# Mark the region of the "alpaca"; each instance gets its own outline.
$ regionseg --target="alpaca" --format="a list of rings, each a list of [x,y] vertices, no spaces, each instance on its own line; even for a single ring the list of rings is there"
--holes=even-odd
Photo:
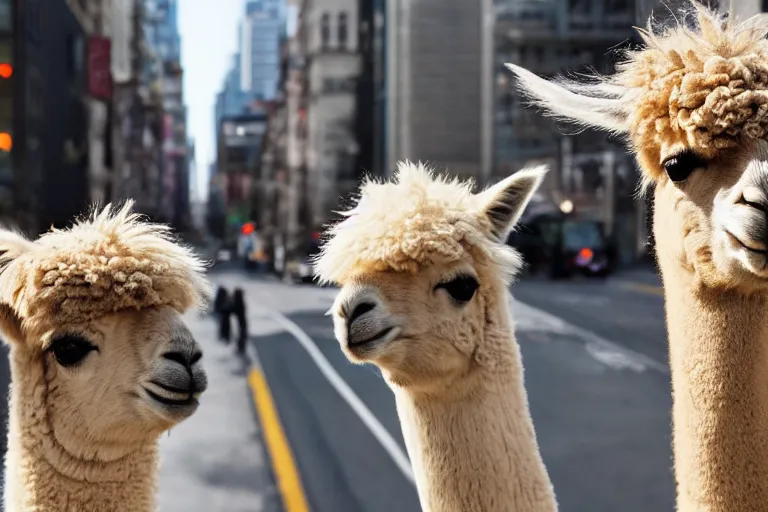
[[[11,231],[0,230],[0,330],[10,346],[11,379],[8,444],[5,466],[4,504],[6,512],[149,512],[155,510],[159,435],[195,413],[199,396],[207,387],[206,375],[200,363],[202,352],[180,316],[208,293],[202,263],[189,251],[173,242],[167,227],[143,223],[131,210],[131,201],[119,210],[110,206],[65,230],[53,230],[33,241]]]
[[[768,511],[768,218],[768,40],[768,19],[758,16],[742,21],[721,16],[695,4],[680,23],[665,30],[640,30],[646,45],[629,53],[614,75],[581,83],[559,79],[547,81],[517,66],[507,65],[518,77],[520,87],[533,102],[555,117],[625,135],[637,156],[647,188],[652,186],[655,200],[653,229],[664,287],[673,395],[673,440],[678,511]]]
[[[508,306],[508,284],[522,263],[518,253],[505,243],[508,234],[544,177],[545,168],[523,170],[480,193],[472,194],[472,184],[438,178],[422,164],[399,163],[394,183],[365,182],[357,206],[346,214],[348,218],[332,228],[315,263],[318,278],[325,283],[336,283],[343,286],[331,310],[336,336],[351,362],[376,364],[393,391],[422,506],[426,512],[550,512],[557,509],[553,489],[538,448],[524,386],[520,351],[513,335]]]

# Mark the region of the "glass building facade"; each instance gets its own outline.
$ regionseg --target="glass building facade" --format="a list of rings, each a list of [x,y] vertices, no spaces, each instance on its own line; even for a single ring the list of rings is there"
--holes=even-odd
[[[261,100],[270,100],[276,98],[279,76],[280,40],[285,27],[282,0],[250,0],[246,5],[246,18],[241,29],[240,66],[242,87],[252,99]]]

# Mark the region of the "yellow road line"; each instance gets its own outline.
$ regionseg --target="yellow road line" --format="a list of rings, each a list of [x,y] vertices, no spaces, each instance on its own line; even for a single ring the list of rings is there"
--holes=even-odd
[[[663,288],[659,286],[645,284],[628,281],[620,281],[620,286],[627,289],[643,293],[656,295],[663,296]]]
[[[259,415],[266,445],[269,452],[275,477],[281,494],[285,512],[310,512],[295,462],[285,435],[266,380],[263,373],[254,367],[250,372],[248,380],[253,394],[253,398]]]

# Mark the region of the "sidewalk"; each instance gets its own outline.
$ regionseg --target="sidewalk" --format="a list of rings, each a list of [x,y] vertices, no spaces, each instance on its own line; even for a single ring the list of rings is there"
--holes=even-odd
[[[241,360],[233,353],[233,346],[226,346],[216,340],[216,322],[195,312],[186,316],[185,321],[203,347],[205,368],[208,374],[209,388],[202,396],[199,410],[189,419],[178,426],[161,440],[161,466],[159,486],[159,512],[205,511],[210,512],[280,512],[281,506],[255,414],[253,399],[247,382],[247,363]]]

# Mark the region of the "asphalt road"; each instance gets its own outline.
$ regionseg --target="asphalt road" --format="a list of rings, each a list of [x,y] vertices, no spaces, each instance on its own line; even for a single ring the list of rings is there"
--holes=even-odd
[[[670,397],[662,301],[652,275],[624,276],[639,286],[613,278],[603,281],[577,281],[573,282],[523,281],[514,285],[512,309],[524,358],[526,384],[541,450],[555,487],[562,512],[674,511],[674,483],[671,468],[670,429]],[[216,278],[230,286],[243,286],[250,306],[252,339],[292,451],[311,510],[318,512],[351,512],[420,511],[414,487],[360,416],[320,369],[296,335],[275,326],[275,317],[293,321],[311,340],[337,376],[343,380],[405,453],[393,397],[375,368],[355,366],[347,362],[334,339],[330,320],[324,314],[332,302],[335,290],[249,279],[238,273],[225,272]]]

